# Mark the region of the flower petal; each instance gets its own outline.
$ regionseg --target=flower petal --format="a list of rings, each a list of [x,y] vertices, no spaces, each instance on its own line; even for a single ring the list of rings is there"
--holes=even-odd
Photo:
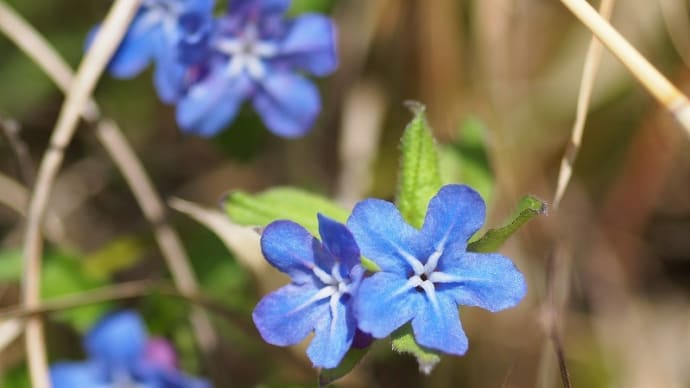
[[[330,321],[328,298],[312,301],[318,290],[313,284],[307,284],[301,285],[289,284],[266,296],[258,303],[252,314],[253,320],[260,334],[266,342],[280,346],[292,345],[300,342],[323,320]]]
[[[162,30],[159,23],[150,23],[150,15],[144,8],[138,12],[118,48],[111,59],[108,65],[108,71],[113,77],[126,79],[135,77],[147,67],[158,51],[162,43]],[[91,45],[100,27],[100,25],[93,28],[87,36],[85,47],[88,49]]]
[[[279,220],[268,225],[263,232],[261,239],[261,244],[262,252],[269,263],[281,271],[289,275],[295,283],[302,283],[309,282],[313,273],[312,269],[314,266],[314,256],[313,245],[319,241],[304,228],[295,222],[284,220]]]
[[[90,362],[59,362],[50,366],[50,377],[51,385],[55,388],[93,387],[99,386],[100,383],[106,383],[99,380],[99,372],[96,366]]]
[[[251,82],[247,77],[240,76],[229,79],[224,75],[223,67],[219,66],[204,79],[190,88],[188,92],[178,103],[176,114],[178,125],[186,132],[193,133],[203,136],[210,136],[214,135],[228,125],[235,117],[243,101],[251,91]]]
[[[353,210],[352,214],[348,220],[347,225],[354,236],[363,255],[373,261],[384,271],[397,273],[405,276],[412,267],[410,263],[412,259],[416,260],[419,253],[425,251],[419,246],[418,231],[404,221],[397,208],[390,202],[377,199],[368,199],[358,203]]]
[[[363,280],[356,298],[354,300],[354,309],[359,328],[377,338],[385,337],[412,319],[418,312],[424,302],[423,295],[415,289],[407,287],[407,279],[392,273],[384,272],[377,272],[372,276]]]
[[[421,231],[423,238],[433,242],[435,249],[442,251],[447,249],[464,251],[468,241],[484,223],[485,215],[485,204],[480,195],[473,189],[465,185],[446,185],[430,200],[424,224]]]
[[[320,319],[315,329],[315,334],[307,350],[307,354],[315,367],[328,368],[336,368],[351,346],[354,336],[356,328],[356,323],[352,311],[343,300],[339,300],[334,306],[335,314],[330,315],[330,319]]]
[[[477,306],[493,312],[499,311],[516,305],[524,298],[527,289],[525,280],[523,276],[510,259],[499,254],[487,254],[468,252],[455,257],[443,257],[440,262],[438,270],[457,279],[457,281],[440,285],[439,291],[452,297],[458,305]]]
[[[184,7],[185,11],[212,13],[214,5],[214,0],[185,0]]]
[[[458,308],[454,301],[449,297],[443,295],[437,294],[438,308],[435,308],[432,303],[428,302],[421,304],[415,317],[412,321],[412,325],[415,339],[420,345],[445,352],[449,354],[462,355],[467,351],[468,345],[468,340],[462,328],[459,317]]]
[[[360,252],[352,233],[348,230],[346,226],[319,213],[317,216],[319,223],[319,231],[323,245],[337,260],[343,263],[348,270],[354,266],[360,263]]]
[[[149,388],[210,388],[211,386],[207,380],[189,376],[176,370],[160,370],[139,368],[142,369],[141,379],[146,382],[144,385],[136,385],[136,387]]]
[[[182,95],[184,91],[184,83],[186,67],[177,62],[173,57],[174,50],[168,50],[166,54],[159,54],[154,73],[154,84],[160,98],[164,103],[171,104],[176,102]]]
[[[268,128],[275,134],[283,137],[292,138],[304,135],[312,126],[321,108],[321,103],[318,90],[314,84],[299,75],[284,71],[273,70],[268,72],[261,82],[261,87],[257,92],[253,100],[254,106]]]
[[[336,49],[336,28],[331,19],[325,16],[316,14],[305,14],[293,20],[285,37],[280,43],[279,49],[280,61],[310,72],[318,76],[324,76],[330,74],[337,68],[338,60]]]
[[[168,54],[168,56],[184,65],[198,65],[207,61],[212,52],[210,40],[214,32],[215,20],[210,12],[199,12],[189,11],[181,15],[178,19],[178,28],[179,38],[176,43],[174,50],[164,50],[172,54]]]
[[[259,13],[263,15],[270,14],[281,14],[287,11],[290,5],[290,0],[230,0],[228,9],[228,13],[232,14],[239,13],[245,13],[246,17],[252,16],[257,17]]]
[[[90,357],[114,368],[125,368],[138,362],[143,355],[147,336],[144,324],[140,316],[132,311],[123,311],[110,314],[101,319],[85,336],[85,348]]]

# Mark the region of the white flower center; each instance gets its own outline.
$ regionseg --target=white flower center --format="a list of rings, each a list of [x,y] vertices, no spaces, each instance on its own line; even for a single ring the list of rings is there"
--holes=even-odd
[[[442,241],[426,260],[426,264],[398,247],[398,254],[409,264],[413,271],[406,284],[392,295],[398,295],[413,288],[417,288],[425,292],[426,295],[435,310],[440,313],[440,308],[436,292],[436,288],[435,284],[442,283],[459,282],[462,280],[455,276],[437,270],[440,258],[443,254],[443,249],[446,241]]]
[[[274,57],[277,53],[278,49],[275,43],[261,40],[259,34],[257,26],[253,23],[249,23],[239,36],[231,38],[224,38],[217,41],[214,45],[215,49],[222,53],[227,55],[230,59],[227,66],[226,71],[230,77],[234,77],[245,71],[253,78],[258,80],[264,77],[266,73],[266,68],[264,60]]]
[[[331,315],[331,321],[330,330],[334,332],[336,324],[340,318],[338,312],[338,304],[342,296],[352,292],[352,285],[349,279],[344,279],[340,272],[340,263],[336,262],[332,268],[330,273],[328,273],[316,265],[312,268],[312,272],[324,285],[319,291],[306,301],[292,311],[298,311],[305,307],[323,299],[329,298],[329,304]]]

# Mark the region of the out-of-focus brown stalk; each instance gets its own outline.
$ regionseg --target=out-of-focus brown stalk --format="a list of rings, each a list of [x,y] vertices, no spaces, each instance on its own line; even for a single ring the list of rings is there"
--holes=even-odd
[[[555,194],[552,204],[552,210],[557,211],[572,177],[573,166],[577,157],[581,144],[595,80],[601,61],[603,47],[594,35],[590,42],[586,56],[577,104],[576,117],[569,142],[562,157]],[[556,289],[557,285],[555,280],[562,264],[559,259],[562,251],[558,245],[548,259],[547,270],[546,311],[546,332],[554,348],[562,383],[565,388],[571,387],[570,375],[567,365],[560,330],[560,319],[562,307],[556,299]],[[610,19],[615,0],[601,0],[598,16],[605,21]],[[562,244],[562,241],[556,241],[557,245]],[[546,355],[545,350],[542,356]]]
[[[50,145],[46,152],[39,168],[35,186],[28,209],[24,248],[24,272],[22,286],[22,301],[25,308],[35,308],[40,306],[40,288],[42,251],[43,245],[41,229],[52,187],[64,156],[64,149],[69,143],[74,133],[80,116],[96,83],[112,55],[116,50],[139,6],[139,0],[118,0],[111,9],[94,41],[93,48],[86,55],[68,92],[50,141]],[[26,344],[30,379],[34,388],[49,388],[51,385],[49,380],[45,342],[40,318],[32,317],[26,321]]]

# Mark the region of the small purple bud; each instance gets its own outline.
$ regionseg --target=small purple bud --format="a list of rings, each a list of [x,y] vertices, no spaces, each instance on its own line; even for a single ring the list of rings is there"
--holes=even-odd
[[[144,356],[145,361],[156,367],[166,370],[178,370],[178,360],[175,351],[169,341],[162,338],[158,338],[154,337],[149,339],[146,344]]]

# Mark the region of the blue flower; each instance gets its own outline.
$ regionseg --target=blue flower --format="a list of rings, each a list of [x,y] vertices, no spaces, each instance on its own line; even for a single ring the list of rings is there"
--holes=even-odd
[[[334,71],[337,65],[334,24],[329,18],[318,14],[305,14],[291,20],[285,19],[283,15],[289,6],[289,0],[231,0],[228,13],[214,24],[212,34],[208,41],[206,62],[196,71],[198,79],[189,88],[186,94],[179,102],[177,109],[177,121],[183,130],[205,136],[214,135],[230,123],[245,100],[250,100],[268,128],[277,135],[285,137],[297,137],[306,133],[313,124],[321,107],[317,86],[296,72],[301,71],[319,76],[324,76]],[[197,56],[199,48],[193,51],[189,56]]]
[[[179,57],[178,45],[184,46],[190,42],[200,42],[206,38],[212,18],[213,0],[143,0],[142,5],[134,19],[118,49],[108,65],[108,71],[116,78],[131,78],[142,72],[152,60],[156,62],[154,81],[160,98],[167,103],[175,102],[186,90],[188,67]],[[89,34],[87,46],[91,44],[98,27]]]
[[[362,282],[354,307],[360,329],[378,338],[386,337],[399,327],[411,321],[416,341],[423,346],[450,354],[461,355],[467,351],[468,342],[459,320],[458,305],[478,306],[493,312],[515,306],[526,294],[526,283],[521,273],[508,258],[496,253],[476,253],[466,251],[467,242],[484,223],[485,205],[478,193],[465,185],[446,185],[430,201],[423,226],[420,231],[406,223],[395,206],[390,202],[374,199],[365,200],[357,204],[347,224],[365,256],[377,263],[381,270]]]
[[[206,381],[189,377],[179,372],[175,366],[176,361],[169,346],[163,345],[160,339],[147,339],[144,324],[137,313],[124,311],[109,315],[101,319],[86,335],[84,346],[90,358],[84,362],[59,362],[51,365],[50,374],[52,386],[56,388],[72,388],[77,387],[92,388],[119,386],[154,388],[206,388],[210,386]]]
[[[323,240],[323,244],[301,226],[291,221],[276,221],[267,226],[261,238],[262,251],[266,259],[274,266],[291,277],[292,283],[264,297],[258,304],[253,313],[254,322],[264,340],[274,345],[285,346],[299,343],[314,330],[315,334],[306,354],[316,367],[335,368],[352,345],[356,330],[356,325],[351,304],[365,271],[360,264],[359,249],[352,235],[344,225],[319,214],[319,232]]]

